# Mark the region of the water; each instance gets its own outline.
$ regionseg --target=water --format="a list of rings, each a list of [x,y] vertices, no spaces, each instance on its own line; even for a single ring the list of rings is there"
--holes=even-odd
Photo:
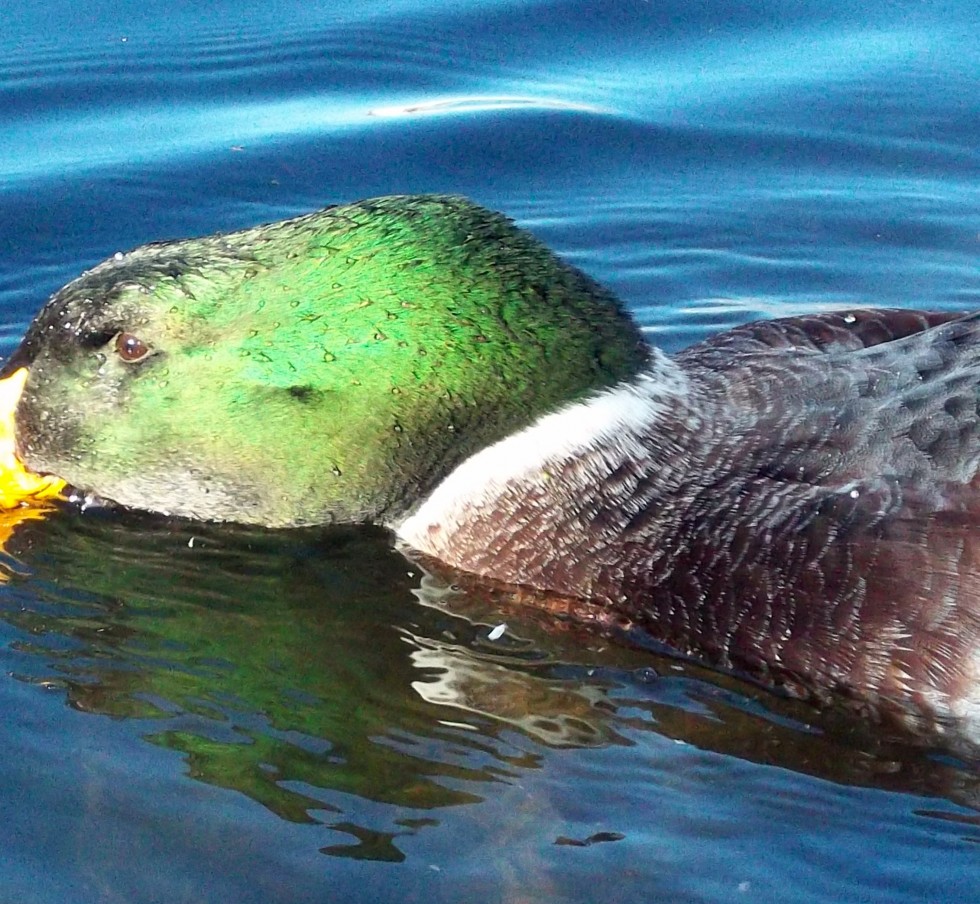
[[[822,716],[722,675],[546,623],[487,594],[452,592],[393,551],[383,532],[338,531],[281,535],[86,513],[24,525],[15,534],[0,595],[1,899],[27,902],[584,901],[607,901],[966,902],[980,899],[980,781],[976,767],[840,716]],[[0,350],[8,354],[45,296],[89,265],[145,241],[232,229],[350,199],[392,192],[458,192],[505,211],[621,295],[658,342],[671,350],[748,318],[863,304],[965,309],[980,302],[979,17],[973,2],[527,2],[89,2],[53,2],[5,9],[0,78]],[[499,642],[487,638],[499,622],[510,626]]]

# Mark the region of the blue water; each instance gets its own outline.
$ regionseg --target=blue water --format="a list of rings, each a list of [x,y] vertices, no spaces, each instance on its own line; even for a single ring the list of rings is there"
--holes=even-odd
[[[0,594],[0,899],[23,902],[593,901],[966,902],[980,900],[980,768],[840,716],[822,716],[727,677],[570,630],[557,632],[493,598],[450,592],[393,552],[380,532],[273,534],[86,514],[18,527]],[[980,303],[980,15],[973,0],[703,2],[432,2],[428,0],[50,2],[6,9],[0,40],[0,352],[8,353],[47,294],[101,258],[147,241],[227,230],[355,198],[395,192],[456,192],[506,212],[622,296],[657,342],[670,350],[747,319],[859,304],[960,309]],[[508,621],[504,642],[488,641],[489,627]]]

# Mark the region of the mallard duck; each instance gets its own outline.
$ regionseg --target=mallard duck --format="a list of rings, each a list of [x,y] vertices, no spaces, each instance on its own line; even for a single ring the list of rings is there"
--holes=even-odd
[[[58,291],[39,313],[5,371],[29,368],[15,418],[17,455],[34,471],[59,477],[95,498],[181,517],[242,522],[277,528],[342,521],[384,523],[410,551],[470,574],[613,612],[681,652],[815,699],[843,697],[919,731],[952,732],[980,745],[980,552],[978,516],[980,337],[977,315],[886,310],[848,310],[743,325],[670,356],[649,345],[617,299],[504,218],[457,197],[419,196],[365,201],[231,234],[149,245],[107,260]]]

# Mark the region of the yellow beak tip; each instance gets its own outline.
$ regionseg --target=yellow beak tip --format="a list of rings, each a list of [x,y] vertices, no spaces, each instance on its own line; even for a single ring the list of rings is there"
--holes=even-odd
[[[17,405],[28,377],[28,369],[20,368],[8,377],[0,381],[0,510],[9,510],[31,505],[42,504],[63,497],[64,481],[54,476],[37,474],[26,469],[16,454],[14,417]]]

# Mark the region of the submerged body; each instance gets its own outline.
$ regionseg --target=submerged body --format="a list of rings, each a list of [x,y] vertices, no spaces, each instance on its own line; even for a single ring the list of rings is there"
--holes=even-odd
[[[804,695],[844,695],[920,730],[949,731],[980,745],[980,564],[978,560],[980,328],[974,316],[860,310],[738,327],[670,358],[649,347],[612,297],[501,218],[459,199],[392,197],[221,237],[149,246],[105,263],[56,294],[37,318],[10,365],[31,368],[16,418],[18,452],[29,466],[121,504],[193,517],[284,526],[342,520],[388,523],[408,546],[463,571],[600,606],[630,620],[678,649]]]

